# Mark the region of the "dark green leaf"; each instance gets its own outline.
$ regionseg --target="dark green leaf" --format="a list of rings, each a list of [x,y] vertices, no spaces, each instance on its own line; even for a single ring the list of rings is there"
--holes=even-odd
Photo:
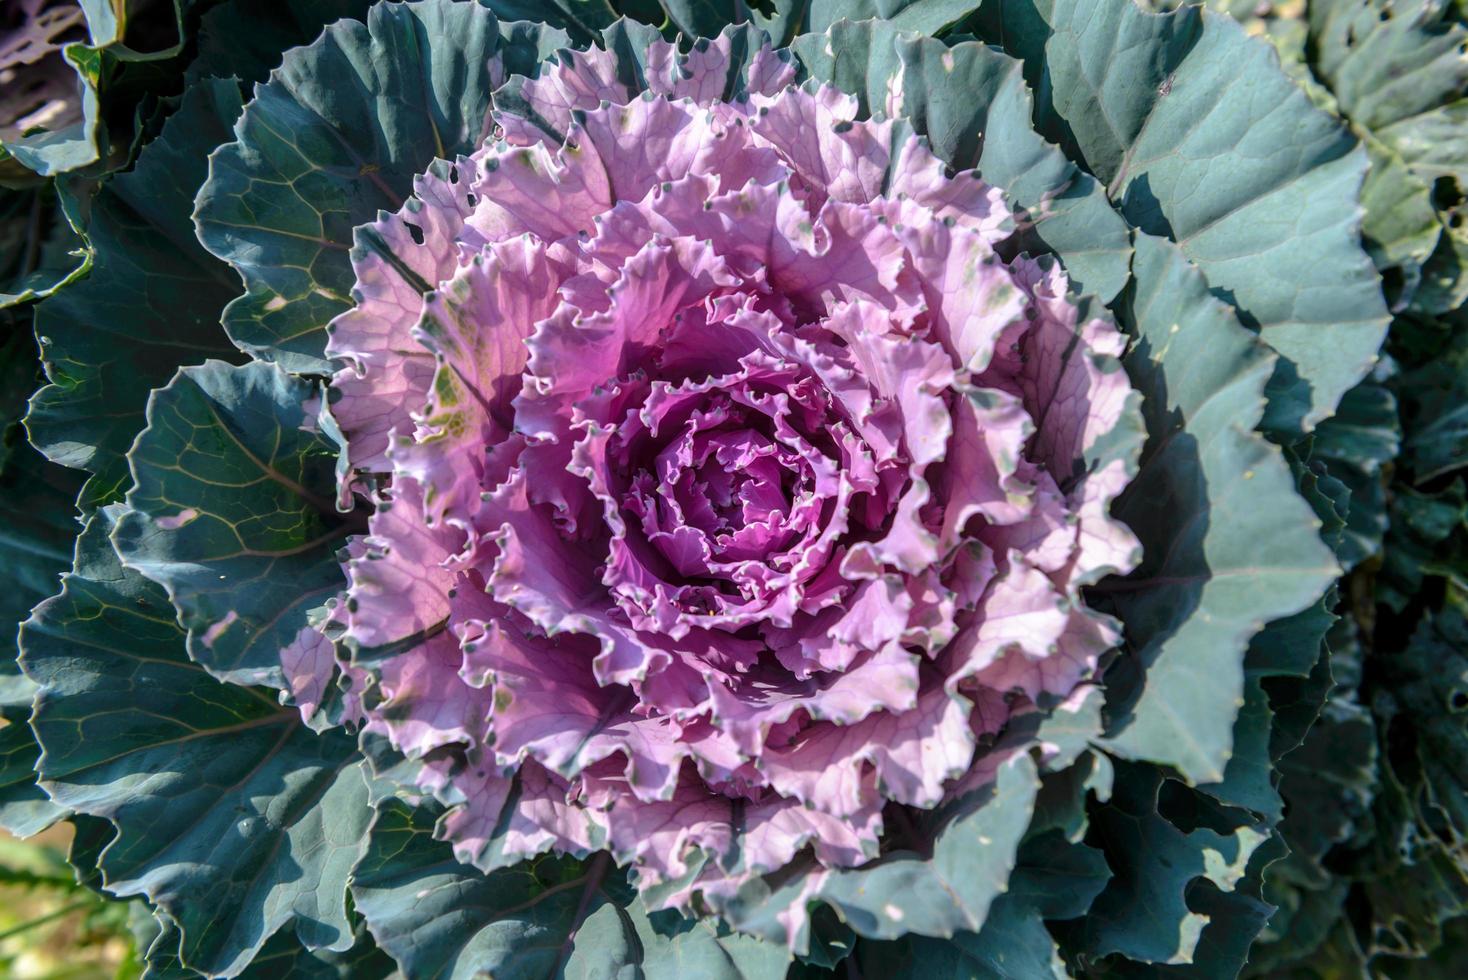
[[[894,29],[930,35],[963,19],[979,7],[983,0],[811,0],[810,31],[823,32],[842,19],[853,21],[876,19],[887,21]]]
[[[594,967],[612,974],[639,963],[636,930],[623,909],[631,894],[604,852],[586,862],[547,857],[486,874],[455,861],[450,845],[433,840],[434,814],[423,808],[411,809],[395,799],[380,805],[367,852],[354,876],[353,895],[377,943],[392,955],[406,975],[462,980],[489,975],[506,980],[577,974]],[[579,929],[592,925],[587,940],[581,941]]]
[[[14,311],[0,311],[0,338],[0,567],[5,569],[6,587],[0,597],[0,717],[13,722],[25,722],[36,689],[20,674],[16,662],[16,632],[32,607],[56,591],[59,576],[69,567],[72,542],[76,535],[75,502],[82,483],[79,475],[48,462],[27,444],[17,419],[39,378],[39,368],[26,314]]]
[[[1328,472],[1349,490],[1349,500],[1345,515],[1346,525],[1336,551],[1344,566],[1349,570],[1379,550],[1388,525],[1386,498],[1382,467],[1396,457],[1401,437],[1396,401],[1390,390],[1383,385],[1368,381],[1347,392],[1336,414],[1317,428],[1311,447],[1312,458],[1323,460]]]
[[[84,273],[89,266],[90,256],[82,251],[83,243],[61,209],[51,187],[14,191],[0,190],[0,309],[44,298]]]
[[[725,27],[748,20],[750,12],[744,0],[658,0],[671,23],[689,38],[715,38]]]
[[[1244,701],[1234,727],[1231,754],[1227,761],[1222,779],[1213,783],[1200,784],[1198,788],[1224,803],[1246,808],[1263,817],[1272,825],[1280,821],[1283,805],[1275,786],[1273,759],[1270,753],[1270,739],[1273,716],[1261,681],[1257,678],[1248,678],[1244,688]]]
[[[345,18],[363,20],[373,0],[279,0],[271,5],[268,16],[261,16],[260,8],[248,0],[228,0],[207,11],[200,20],[197,37],[198,51],[187,70],[191,81],[203,78],[234,78],[247,85],[265,81],[287,50],[314,41],[326,25]]]
[[[326,323],[349,307],[354,279],[348,257],[353,227],[376,218],[378,210],[397,210],[412,190],[412,181],[433,159],[471,152],[488,134],[492,85],[491,61],[498,58],[506,72],[532,73],[544,55],[568,42],[565,34],[547,27],[501,23],[484,3],[419,0],[407,3],[379,3],[370,10],[366,25],[350,20],[334,23],[312,45],[290,51],[269,82],[259,87],[235,128],[235,139],[210,156],[209,177],[195,202],[199,238],[211,252],[232,264],[243,279],[247,292],[230,303],[223,318],[227,332],[241,349],[293,371],[327,371],[324,352]]]
[[[1242,965],[1242,950],[1235,949],[1232,973],[1223,961],[1205,959],[1200,940],[1214,915],[1217,897],[1199,903],[1199,896],[1233,892],[1243,879],[1254,854],[1269,838],[1262,828],[1245,824],[1223,834],[1205,825],[1185,832],[1158,812],[1163,776],[1154,766],[1118,765],[1115,791],[1106,806],[1095,808],[1092,819],[1093,838],[1104,847],[1115,876],[1097,898],[1083,921],[1089,954],[1097,956],[1118,953],[1135,961],[1158,964],[1208,964],[1212,975],[1234,976]],[[1268,914],[1265,910],[1245,936],[1244,950]],[[1197,891],[1194,884],[1202,880],[1213,886]]]
[[[1222,779],[1231,750],[1233,723],[1244,702],[1244,651],[1265,623],[1300,612],[1315,603],[1336,577],[1338,566],[1317,533],[1321,522],[1296,491],[1295,479],[1279,450],[1251,430],[1261,417],[1265,382],[1273,369],[1274,355],[1239,325],[1230,308],[1210,296],[1206,281],[1173,244],[1144,235],[1137,240],[1133,286],[1123,298],[1125,318],[1135,337],[1125,362],[1133,384],[1144,394],[1149,439],[1140,471],[1115,507],[1115,513],[1139,534],[1144,546],[1143,564],[1127,579],[1104,586],[1127,624],[1128,651],[1109,675],[1117,691],[1110,747],[1124,756],[1170,764],[1190,780],[1208,783]]]
[[[618,19],[618,9],[626,5],[608,0],[485,0],[486,5],[503,21],[526,21],[545,25],[564,32],[579,45],[589,44],[598,32],[612,25]]]
[[[209,974],[235,975],[276,932],[289,924],[307,947],[346,950],[353,942],[346,906],[346,880],[363,847],[370,810],[353,740],[340,733],[317,735],[305,728],[295,710],[281,709],[270,692],[220,684],[187,658],[184,638],[164,590],[121,566],[109,542],[118,508],[96,513],[78,542],[75,570],[65,578],[62,593],[42,604],[22,631],[22,666],[41,688],[31,724],[44,751],[38,764],[44,786],[57,802],[81,813],[107,818],[117,829],[116,839],[101,853],[100,868],[106,889],[119,896],[144,895],[180,924],[184,963]]]
[[[34,769],[39,753],[39,748],[28,725],[23,721],[14,721],[0,726],[0,828],[18,837],[28,837],[48,827],[66,815],[66,809],[56,805],[37,784]]]
[[[1399,613],[1424,592],[1424,580],[1432,575],[1446,578],[1468,587],[1468,497],[1462,479],[1458,478],[1436,493],[1423,493],[1401,484],[1395,486],[1391,509],[1391,527],[1387,537],[1383,564],[1377,582],[1377,596],[1380,602]]]
[[[94,256],[90,275],[39,305],[35,322],[50,383],[35,395],[26,424],[34,441],[54,462],[96,473],[91,502],[117,499],[127,484],[126,450],[141,427],[149,389],[166,382],[180,363],[235,354],[218,325],[219,313],[232,294],[229,270],[198,246],[189,217],[193,195],[204,179],[207,153],[229,136],[229,127],[241,108],[238,90],[233,81],[208,81],[192,88],[160,136],[145,149],[133,171],[112,178],[94,200],[84,226]]]
[[[809,28],[807,22],[811,0],[768,0],[764,3],[756,3],[751,11],[751,21],[770,36],[772,45],[777,48],[787,47],[796,36]]]
[[[1406,431],[1403,448],[1403,463],[1410,469],[1413,482],[1419,485],[1468,465],[1468,328],[1458,327],[1425,364],[1402,375],[1393,385],[1401,400]]]
[[[309,950],[287,930],[276,933],[239,975],[240,980],[386,980],[395,974],[395,963],[376,946],[360,921],[354,931],[355,942],[348,951]],[[181,934],[176,923],[170,919],[157,930],[149,944],[143,947],[146,954],[146,970],[143,980],[202,980],[204,975],[185,966],[179,958]]]
[[[115,541],[124,563],[166,588],[188,634],[189,655],[218,677],[238,683],[280,684],[279,652],[308,627],[308,615],[346,586],[336,554],[359,524],[335,511],[337,444],[316,429],[305,405],[319,390],[269,364],[256,362],[241,367],[210,362],[184,370],[150,399],[146,426],[130,454],[135,482],[127,497],[130,510],[119,518]]]
[[[1366,168],[1366,154],[1339,122],[1321,110],[1282,72],[1272,47],[1248,36],[1235,21],[1187,7],[1170,14],[1151,14],[1130,0],[1056,0],[1028,5],[993,3],[1002,37],[995,38],[1028,61],[1039,82],[1036,117],[1041,131],[1059,141],[1101,179],[1130,222],[1147,233],[1173,239],[1203,272],[1216,295],[1227,299],[1283,358],[1269,388],[1268,428],[1286,435],[1309,429],[1331,414],[1339,400],[1371,368],[1388,320],[1377,277],[1359,242],[1361,211],[1356,199]]]

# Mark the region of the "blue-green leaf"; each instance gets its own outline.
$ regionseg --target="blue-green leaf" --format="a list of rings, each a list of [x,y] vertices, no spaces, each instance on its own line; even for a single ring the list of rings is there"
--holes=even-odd
[[[0,597],[0,719],[24,723],[36,689],[20,672],[16,662],[18,629],[33,606],[56,591],[60,575],[69,568],[73,541],[80,528],[75,519],[75,503],[82,484],[81,475],[50,463],[27,444],[18,421],[27,397],[38,381],[40,369],[26,311],[0,310],[0,338],[0,567],[5,570],[6,586]],[[35,795],[26,789],[8,790],[34,801]]]
[[[810,31],[822,33],[841,20],[855,21],[873,19],[887,21],[894,29],[930,35],[961,20],[981,6],[982,0],[811,0]]]
[[[1010,5],[991,1],[990,24],[1016,33],[994,38],[1028,60],[1039,81],[1037,125],[1103,181],[1131,224],[1150,234],[1171,238],[1203,272],[1215,294],[1228,300],[1282,357],[1269,388],[1268,429],[1287,436],[1314,428],[1371,368],[1389,320],[1377,276],[1360,243],[1361,210],[1357,198],[1367,167],[1365,152],[1342,123],[1316,107],[1282,70],[1273,47],[1250,37],[1232,19],[1189,7],[1167,14],[1150,14],[1131,0],[1062,0]]]
[[[34,442],[52,461],[93,472],[92,502],[118,499],[128,481],[125,453],[142,424],[149,389],[165,383],[179,365],[214,356],[237,356],[218,325],[219,313],[232,294],[229,269],[198,246],[189,217],[193,196],[205,177],[207,153],[227,137],[241,104],[235,82],[208,80],[191,88],[159,137],[144,149],[133,171],[111,178],[92,202],[87,216],[76,215],[94,255],[88,277],[53,295],[36,309],[36,330],[50,383],[34,396],[26,425]]]
[[[380,806],[367,854],[354,876],[353,895],[377,943],[394,957],[406,976],[466,980],[486,976],[511,980],[538,980],[543,977],[637,976],[655,980],[695,977],[713,980],[756,980],[783,975],[790,958],[788,951],[733,932],[713,921],[685,921],[662,913],[649,917],[624,877],[601,851],[586,862],[548,856],[486,873],[455,861],[450,845],[434,840],[435,813],[426,808],[413,809],[391,798]]]
[[[690,38],[715,37],[726,27],[749,19],[750,11],[744,0],[659,0],[660,5],[673,25]]]
[[[864,937],[889,940],[911,932],[948,937],[961,930],[974,931],[982,927],[992,902],[1008,888],[1008,881],[1015,864],[1016,849],[1027,828],[1039,783],[1035,762],[1022,753],[1000,767],[994,783],[970,795],[954,807],[927,855],[905,850],[892,852],[861,868],[825,871],[797,866],[794,873],[752,881],[742,887],[733,902],[722,911],[737,928],[802,952],[810,945],[805,915],[789,913],[792,904],[829,904],[843,920]],[[819,883],[812,889],[806,875],[820,875]],[[792,935],[788,922],[799,922],[801,928]]]
[[[83,248],[83,242],[66,217],[53,190],[49,187],[20,190],[0,190],[0,310],[44,298],[86,273],[91,257]]]
[[[1084,845],[1072,845],[1053,833],[1034,838],[1021,849],[1019,862],[1010,878],[1009,889],[994,902],[980,932],[960,932],[948,940],[915,936],[889,943],[862,943],[857,952],[865,975],[902,980],[933,977],[980,978],[987,980],[1065,980],[1069,976],[1054,938],[1044,921],[1072,919],[1084,915],[1111,875],[1102,853]]]
[[[1104,845],[1114,876],[1082,920],[1090,956],[1120,954],[1135,961],[1158,964],[1198,964],[1208,976],[1234,977],[1243,964],[1243,956],[1267,915],[1270,907],[1238,890],[1254,860],[1271,838],[1262,827],[1244,824],[1224,833],[1205,824],[1184,832],[1157,811],[1164,778],[1154,766],[1119,765],[1116,788],[1107,805],[1094,809],[1092,839]],[[1192,888],[1200,879],[1212,884],[1213,888]],[[1251,922],[1227,921],[1253,913]],[[1202,942],[1207,933],[1215,933],[1207,945]]]
[[[316,429],[306,404],[319,390],[269,364],[256,362],[240,367],[215,361],[183,370],[149,401],[148,423],[130,453],[135,483],[127,498],[130,510],[118,519],[115,541],[124,563],[166,588],[188,633],[189,655],[218,677],[238,683],[280,684],[279,652],[309,627],[308,614],[341,591],[345,584],[336,554],[359,524],[337,512],[335,502],[338,444]]]
[[[379,210],[396,210],[411,192],[413,178],[435,160],[473,151],[488,134],[492,82],[491,60],[499,58],[506,72],[532,73],[546,53],[568,42],[565,33],[538,25],[501,23],[485,3],[419,0],[405,3],[379,3],[370,10],[366,25],[349,19],[334,23],[314,44],[290,51],[267,84],[260,86],[235,127],[235,138],[210,156],[209,177],[195,201],[198,237],[211,252],[230,263],[243,278],[246,292],[230,303],[223,318],[227,332],[241,349],[293,371],[322,372],[329,368],[324,353],[327,321],[351,306],[352,272],[348,257],[354,227],[375,218]]]
[[[1382,468],[1396,458],[1400,447],[1401,435],[1396,400],[1387,386],[1368,380],[1349,392],[1343,398],[1337,414],[1319,426],[1312,441],[1310,456],[1323,462],[1331,476],[1340,481],[1349,492],[1344,529],[1337,553],[1346,569],[1351,569],[1378,551],[1387,528],[1386,497]]]
[[[1117,692],[1108,747],[1123,756],[1169,764],[1193,782],[1218,782],[1231,753],[1233,724],[1244,701],[1244,654],[1250,640],[1268,623],[1311,607],[1335,579],[1339,566],[1317,533],[1321,522],[1296,491],[1295,480],[1279,449],[1251,430],[1263,413],[1265,387],[1276,357],[1237,322],[1230,308],[1210,295],[1207,282],[1172,243],[1141,234],[1136,244],[1135,282],[1123,299],[1123,318],[1133,333],[1132,348],[1124,361],[1134,386],[1143,393],[1148,436],[1140,471],[1113,509],[1143,540],[1143,564],[1128,578],[1103,585],[1127,626],[1127,651],[1108,677]]]
[[[22,630],[22,667],[40,688],[31,724],[43,750],[38,766],[44,788],[60,806],[112,821],[118,836],[100,855],[104,888],[118,896],[144,895],[180,924],[183,963],[206,973],[233,976],[277,931],[290,924],[306,947],[345,950],[354,943],[346,908],[346,879],[362,851],[370,811],[354,741],[338,731],[318,736],[303,725],[297,711],[280,708],[271,692],[221,684],[188,658],[183,635],[164,590],[121,565],[108,540],[118,513],[115,507],[95,513],[78,543],[75,570],[65,577],[62,592],[41,605]]]
[[[240,980],[389,980],[397,974],[392,960],[373,943],[363,924],[359,922],[354,929],[354,944],[344,952],[308,949],[288,930],[279,931],[271,938],[238,976]],[[165,915],[156,917],[149,941],[138,945],[145,955],[145,970],[142,980],[203,980],[205,975],[184,965],[180,958],[181,935],[177,923]]]
[[[66,815],[67,810],[53,802],[37,784],[34,770],[39,753],[39,748],[29,726],[23,721],[12,721],[0,728],[0,828],[18,837],[28,837],[48,827]]]

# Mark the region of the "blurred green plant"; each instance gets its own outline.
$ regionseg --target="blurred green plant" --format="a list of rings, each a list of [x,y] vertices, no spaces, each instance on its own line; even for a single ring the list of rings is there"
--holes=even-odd
[[[144,974],[133,931],[141,908],[135,903],[108,899],[89,882],[80,880],[66,858],[75,839],[71,824],[65,822],[24,842],[0,830],[0,976],[10,980],[133,980]]]

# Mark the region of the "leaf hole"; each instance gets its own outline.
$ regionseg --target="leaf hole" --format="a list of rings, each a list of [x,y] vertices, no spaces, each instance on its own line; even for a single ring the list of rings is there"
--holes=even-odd
[[[423,231],[421,227],[410,222],[404,222],[416,245],[423,245],[425,240]]]
[[[1432,193],[1434,207],[1440,211],[1449,211],[1464,203],[1465,198],[1454,177],[1450,175],[1444,175],[1436,179],[1433,184]]]

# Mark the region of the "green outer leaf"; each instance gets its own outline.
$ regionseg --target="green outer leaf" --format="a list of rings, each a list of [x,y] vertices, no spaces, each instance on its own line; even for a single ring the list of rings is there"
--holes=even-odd
[[[894,29],[930,35],[961,20],[981,6],[983,0],[811,0],[810,31],[818,33],[826,31],[839,20],[857,21],[873,19],[887,21]]]
[[[1367,665],[1375,668],[1366,677],[1372,712],[1360,712],[1353,754],[1339,752],[1340,729],[1321,733],[1315,759],[1302,759],[1299,768],[1307,771],[1315,761],[1317,778],[1339,802],[1313,817],[1337,817],[1338,824],[1315,828],[1317,849],[1324,830],[1356,831],[1344,847],[1330,853],[1329,870],[1343,869],[1356,880],[1352,922],[1360,922],[1359,944],[1344,951],[1359,965],[1379,955],[1420,957],[1442,942],[1441,923],[1468,913],[1468,872],[1461,859],[1466,797],[1462,747],[1465,740],[1464,705],[1468,700],[1468,624],[1464,618],[1464,592],[1452,588],[1439,608],[1425,612],[1407,643],[1376,633],[1385,648],[1373,651]],[[1371,811],[1358,830],[1347,822],[1360,816],[1359,804],[1370,802]],[[1349,762],[1363,771],[1360,782],[1350,779]],[[1375,739],[1368,724],[1375,721]]]
[[[936,154],[954,168],[976,167],[987,181],[1001,188],[1013,204],[1029,212],[1035,226],[1027,234],[1039,251],[1054,251],[1065,265],[1075,290],[1112,300],[1126,283],[1130,256],[1129,232],[1123,219],[1111,208],[1100,185],[1032,129],[1032,98],[1024,82],[1021,64],[984,44],[968,41],[950,47],[932,39],[900,33],[885,23],[865,21],[835,24],[827,33],[801,36],[791,46],[812,76],[858,96],[867,112],[883,111],[890,89],[900,81],[903,117],[928,138]]]
[[[391,798],[380,805],[365,855],[354,876],[353,897],[378,945],[390,953],[407,976],[467,980],[488,975],[501,980],[535,980],[549,976],[613,975],[640,964],[642,951],[627,906],[631,893],[603,852],[588,863],[560,857],[544,857],[486,874],[456,861],[448,844],[433,840],[434,814],[428,807],[411,808]]]
[[[1464,545],[1468,523],[1468,497],[1460,476],[1435,493],[1421,493],[1402,483],[1395,485],[1391,509],[1391,526],[1385,542],[1383,562],[1376,585],[1376,601],[1401,614],[1424,590],[1424,582],[1429,576],[1446,578],[1456,590],[1468,588],[1468,561]]]
[[[241,104],[235,82],[210,80],[192,87],[160,136],[144,149],[134,170],[111,179],[93,201],[87,221],[73,213],[77,225],[84,226],[94,257],[90,275],[37,306],[36,327],[50,384],[35,394],[26,423],[34,443],[53,461],[97,474],[90,503],[117,499],[128,483],[125,453],[142,424],[148,390],[167,381],[181,361],[236,355],[218,326],[219,313],[232,294],[228,269],[198,246],[188,216],[195,191],[205,178],[207,152],[227,137]]]
[[[1338,575],[1338,565],[1318,535],[1319,520],[1295,490],[1295,481],[1279,450],[1251,431],[1263,411],[1264,387],[1275,357],[1239,324],[1228,307],[1211,297],[1205,279],[1171,243],[1142,234],[1136,242],[1135,281],[1121,302],[1135,340],[1125,362],[1134,386],[1143,393],[1149,438],[1139,473],[1113,509],[1138,535],[1144,546],[1143,564],[1128,578],[1105,585],[1127,627],[1127,652],[1108,679],[1124,691],[1130,679],[1140,687],[1129,706],[1113,705],[1113,729],[1107,748],[1125,757],[1169,764],[1195,783],[1220,781],[1231,752],[1233,724],[1244,701],[1244,651],[1251,638],[1269,621],[1297,613],[1314,603]]]
[[[1410,311],[1431,315],[1450,314],[1468,303],[1468,229],[1463,225],[1468,219],[1468,206],[1459,204],[1451,215],[1446,216],[1449,223],[1439,240],[1437,248],[1423,267],[1421,284],[1412,298]]]
[[[269,693],[221,684],[187,658],[183,635],[163,590],[121,566],[108,540],[120,507],[96,512],[78,542],[75,570],[65,578],[61,594],[43,603],[22,629],[22,667],[41,688],[31,723],[43,750],[38,766],[45,789],[60,805],[112,821],[118,837],[102,851],[100,866],[107,891],[120,896],[144,895],[178,921],[183,933],[183,960],[204,973],[236,976],[275,932],[291,921],[306,946],[345,949],[353,943],[346,907],[346,878],[362,851],[370,810],[354,741],[340,732],[317,735],[304,728],[296,711],[280,708]]]
[[[1274,784],[1274,760],[1270,753],[1270,738],[1273,719],[1268,696],[1259,677],[1250,675],[1245,681],[1243,691],[1244,700],[1233,729],[1230,753],[1221,780],[1200,784],[1198,789],[1227,804],[1246,808],[1261,816],[1273,827],[1282,817],[1282,802]]]
[[[240,349],[296,372],[328,372],[324,351],[327,322],[350,307],[354,278],[348,257],[354,227],[374,219],[379,210],[397,210],[411,192],[413,179],[433,160],[470,152],[487,136],[491,103],[491,58],[502,57],[506,72],[531,73],[545,54],[568,43],[565,33],[538,25],[501,24],[484,3],[422,0],[406,3],[379,3],[370,10],[367,24],[345,20],[332,25],[312,45],[290,51],[235,124],[235,139],[211,154],[208,179],[197,196],[195,215],[199,241],[238,271],[247,290],[225,309],[224,326]]]
[[[1418,486],[1468,466],[1468,330],[1459,326],[1425,363],[1401,375],[1394,384],[1401,402],[1407,431],[1399,464],[1409,471],[1412,482]]]
[[[101,49],[77,43],[62,48],[62,57],[76,73],[82,108],[82,118],[59,130],[34,132],[16,138],[0,146],[0,154],[10,157],[25,168],[42,177],[50,177],[95,163],[100,157],[99,141],[101,137],[99,121],[100,105],[97,91],[102,79],[103,65]]]
[[[359,921],[354,931],[354,943],[348,951],[309,950],[288,930],[276,932],[239,976],[241,980],[387,980],[395,975],[395,965],[390,957],[377,948]],[[184,965],[179,959],[181,936],[176,923],[164,916],[165,920],[150,943],[142,947],[146,955],[146,971],[142,980],[200,980],[204,975]]]
[[[185,19],[199,0],[77,0],[87,24],[89,42],[65,45],[61,56],[76,74],[83,118],[59,130],[39,129],[0,146],[0,163],[10,154],[18,164],[46,178],[85,168],[92,171],[115,166],[127,151],[125,133],[108,133],[107,123],[130,116],[139,99],[173,83],[173,72],[183,67],[173,60],[181,54],[188,40]]]
[[[1389,321],[1376,274],[1359,243],[1361,212],[1356,200],[1367,165],[1365,152],[1339,122],[1321,110],[1282,72],[1274,48],[1248,36],[1234,20],[1192,7],[1165,14],[1147,13],[1131,0],[1055,0],[1051,3],[1002,5],[991,2],[989,24],[1015,30],[998,39],[1028,61],[1040,84],[1036,122],[1102,180],[1131,223],[1145,232],[1173,239],[1207,277],[1216,294],[1227,299],[1283,358],[1271,383],[1266,427],[1287,437],[1310,429],[1333,411],[1341,396],[1370,370]]]
[[[1330,87],[1344,114],[1356,123],[1373,131],[1437,108],[1461,96],[1468,87],[1468,62],[1459,46],[1468,41],[1468,28],[1456,23],[1445,0],[1315,0],[1309,6],[1309,19],[1314,51],[1314,69]]]
[[[1393,308],[1404,306],[1418,313],[1441,314],[1458,307],[1468,298],[1468,236],[1461,227],[1464,211],[1460,194],[1468,184],[1468,139],[1463,128],[1468,107],[1468,61],[1462,57],[1468,29],[1448,0],[1314,0],[1307,8],[1313,70],[1332,91],[1340,111],[1366,134],[1375,165],[1362,198],[1367,207],[1367,230],[1380,262],[1387,228],[1416,233],[1395,243],[1397,251],[1411,251],[1402,257],[1403,289]]]
[[[733,931],[717,918],[685,919],[670,911],[646,914],[640,901],[633,901],[624,909],[617,910],[618,917],[630,920],[643,951],[642,972],[646,980],[684,980],[694,977],[716,980],[756,980],[784,976],[793,959],[789,949]],[[578,939],[597,945],[589,931],[595,920],[594,916],[578,931]],[[608,906],[596,914],[608,919]]]
[[[85,274],[90,267],[91,255],[82,250],[83,241],[67,219],[52,189],[46,188],[12,191],[0,189],[0,310],[45,298]]]
[[[0,567],[5,569],[5,588],[0,593],[0,629],[6,631],[0,643],[0,717],[22,722],[28,713],[34,689],[16,668],[16,631],[33,606],[56,591],[59,576],[70,566],[69,553],[78,528],[74,518],[76,497],[82,485],[78,475],[49,463],[21,441],[0,472]],[[10,429],[8,438],[21,440],[19,427]]]
[[[54,803],[37,784],[34,769],[39,753],[39,748],[29,727],[22,721],[13,721],[0,728],[0,828],[18,837],[28,837],[50,826],[67,814],[66,809]]]
[[[16,660],[18,627],[36,603],[56,592],[59,576],[69,568],[72,543],[80,527],[74,519],[76,498],[82,483],[81,476],[49,462],[27,444],[18,419],[41,373],[31,332],[29,310],[0,310],[0,568],[5,569],[6,587],[0,595],[0,719],[22,723],[29,714],[36,687],[20,673]],[[37,793],[11,781],[0,793],[0,800],[13,799],[33,811]],[[7,754],[6,775],[18,777],[20,772],[10,767],[20,760],[13,746]],[[16,831],[18,817],[0,816],[0,822]]]
[[[287,50],[313,41],[326,25],[344,18],[362,20],[374,0],[275,0],[267,16],[262,17],[259,7],[247,0],[228,0],[204,12],[196,35],[198,52],[188,66],[189,84],[201,78],[233,78],[250,85],[265,81]]]
[[[1335,549],[1344,566],[1349,570],[1380,550],[1387,527],[1386,498],[1382,468],[1396,458],[1400,448],[1401,434],[1396,400],[1387,386],[1369,380],[1346,394],[1336,415],[1318,427],[1311,444],[1311,457],[1322,461],[1330,475],[1341,482],[1350,493],[1341,543]]]
[[[1018,864],[1010,877],[1009,890],[994,901],[979,933],[961,932],[948,941],[913,935],[892,943],[862,943],[857,950],[864,975],[900,980],[934,977],[980,977],[998,980],[1067,980],[1069,975],[1045,920],[1065,920],[1084,915],[1111,875],[1101,851],[1082,845],[1071,845],[1054,833],[1033,838],[1022,847]]]
[[[1362,187],[1361,202],[1365,210],[1362,232],[1369,252],[1380,271],[1396,270],[1400,281],[1388,283],[1393,312],[1401,312],[1415,296],[1420,286],[1423,266],[1433,254],[1444,231],[1434,206],[1432,188],[1389,147],[1368,135],[1364,139],[1371,166]]]
[[[609,0],[488,0],[488,5],[502,21],[526,21],[542,24],[565,32],[579,43],[590,43],[596,33],[612,25],[618,18],[617,6]]]
[[[1198,789],[1225,805],[1246,808],[1265,820],[1271,828],[1279,826],[1283,809],[1276,768],[1280,756],[1297,747],[1305,733],[1316,720],[1329,693],[1329,652],[1325,646],[1326,634],[1338,619],[1332,612],[1338,601],[1334,586],[1303,612],[1270,623],[1251,640],[1245,659],[1245,700],[1234,728],[1232,751],[1220,781],[1200,785]],[[1323,473],[1320,462],[1307,467],[1287,449],[1286,454],[1302,495],[1322,522],[1322,539],[1337,549],[1344,523],[1336,509],[1348,496],[1344,486]],[[1319,433],[1337,420],[1333,418],[1320,426]]]
[[[750,15],[750,11],[744,0],[658,0],[673,25],[690,38],[715,38],[725,27],[746,21]]]
[[[1376,131],[1375,135],[1403,158],[1412,170],[1431,181],[1446,176],[1458,181],[1460,192],[1468,183],[1468,122],[1468,92],[1460,91],[1456,99],[1433,110],[1388,123]]]
[[[961,930],[975,931],[983,925],[992,902],[1007,889],[1017,848],[1028,824],[1039,782],[1035,762],[1023,752],[1001,766],[994,784],[970,794],[952,810],[952,819],[936,836],[930,856],[908,851],[893,852],[862,868],[825,871],[811,868],[779,880],[756,879],[743,886],[733,901],[720,911],[738,929],[793,948],[799,953],[808,948],[809,936],[803,931],[790,936],[785,913],[794,903],[832,905],[841,919],[866,938],[891,939],[910,933],[950,936]],[[807,878],[818,875],[814,889]]]
[[[1206,879],[1224,893],[1234,892],[1259,848],[1270,838],[1261,828],[1244,824],[1226,835],[1204,826],[1185,833],[1158,812],[1159,793],[1165,781],[1157,767],[1121,764],[1117,770],[1116,789],[1107,805],[1093,810],[1093,839],[1104,844],[1115,875],[1083,919],[1090,954],[1100,956],[1116,953],[1141,962],[1163,964],[1193,963],[1222,967],[1197,954],[1201,938],[1213,915],[1192,909],[1189,902],[1208,893],[1193,889],[1196,879]],[[1256,933],[1262,918],[1252,925]]]
[[[787,48],[797,35],[808,29],[807,18],[811,0],[770,0],[765,6],[772,9],[771,13],[766,14],[757,7],[751,11],[751,22],[769,35],[773,48]]]
[[[166,588],[188,633],[189,655],[216,676],[235,683],[282,685],[278,653],[308,627],[308,614],[341,591],[345,584],[336,553],[359,525],[337,513],[334,503],[338,444],[315,430],[306,406],[318,389],[270,364],[255,362],[239,367],[215,361],[182,370],[149,400],[147,422],[130,455],[135,483],[127,497],[130,510],[118,519],[114,542],[125,564]]]

